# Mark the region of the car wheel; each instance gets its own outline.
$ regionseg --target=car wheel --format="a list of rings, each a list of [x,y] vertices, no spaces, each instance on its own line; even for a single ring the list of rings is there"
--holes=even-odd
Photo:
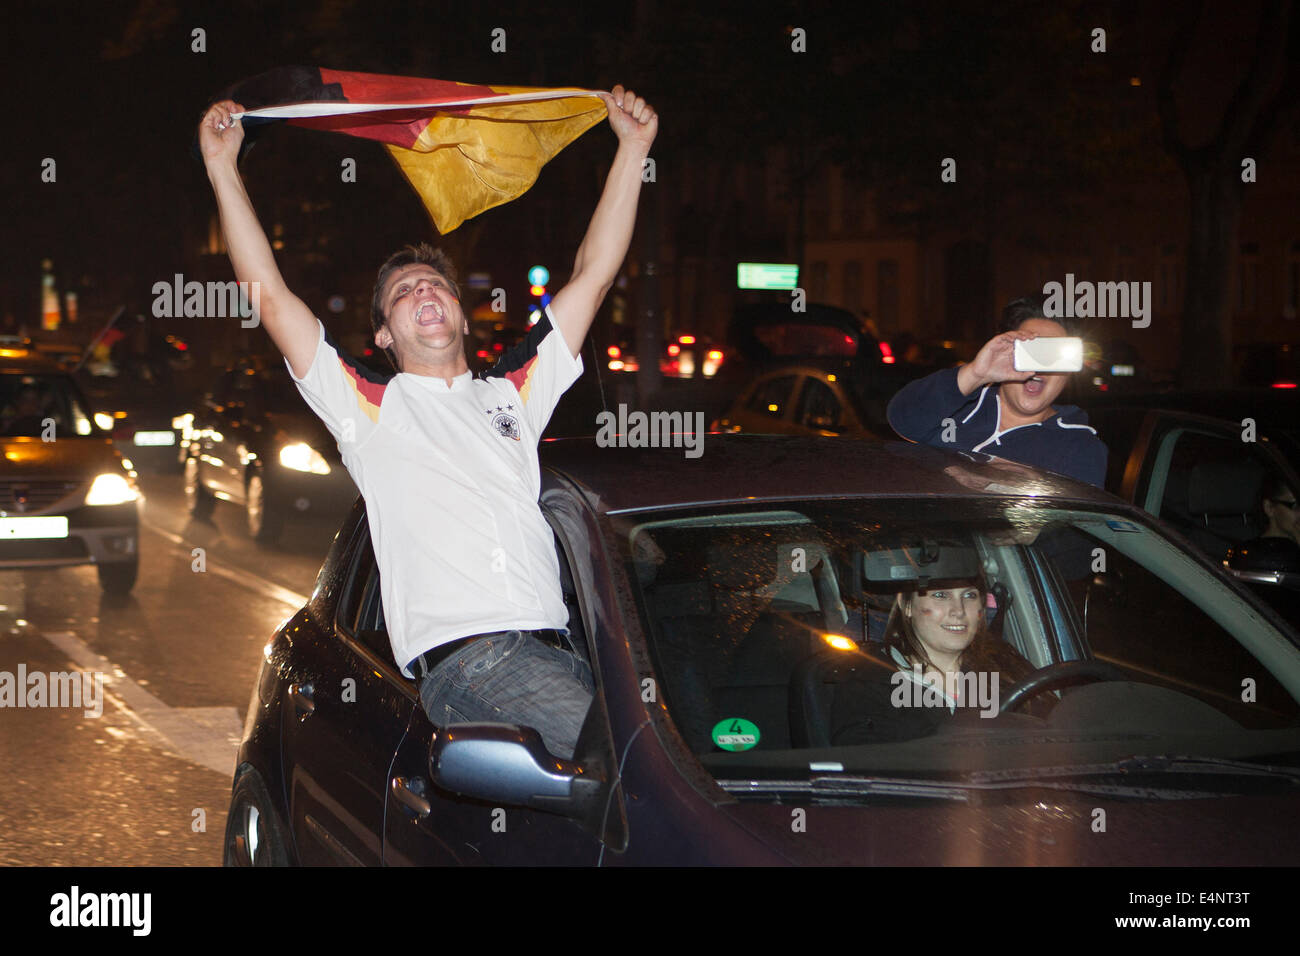
[[[208,518],[211,514],[215,503],[215,499],[202,483],[198,471],[199,463],[196,457],[191,456],[186,459],[184,469],[185,478],[184,485],[188,513],[194,518],[199,519]]]
[[[248,770],[239,777],[234,788],[226,826],[223,865],[233,867],[266,867],[290,865],[288,847],[268,793],[259,774],[254,770]]]
[[[248,529],[251,536],[260,543],[267,544],[276,541],[283,530],[284,520],[283,515],[279,510],[269,503],[264,478],[256,471],[248,480],[246,501]]]
[[[138,569],[138,556],[130,561],[97,565],[97,571],[101,588],[108,593],[118,595],[126,595],[131,591],[137,579]]]

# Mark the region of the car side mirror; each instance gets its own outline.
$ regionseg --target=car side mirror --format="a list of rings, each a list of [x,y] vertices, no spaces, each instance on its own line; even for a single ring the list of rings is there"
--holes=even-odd
[[[438,732],[431,748],[429,762],[430,778],[442,789],[478,799],[548,811],[593,823],[599,832],[609,782],[594,764],[586,766],[555,757],[547,750],[539,733],[534,728],[498,723],[467,723],[448,726]]]

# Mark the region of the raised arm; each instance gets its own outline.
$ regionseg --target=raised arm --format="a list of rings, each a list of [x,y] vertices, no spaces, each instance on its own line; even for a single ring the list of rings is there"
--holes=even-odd
[[[553,305],[554,318],[572,354],[577,357],[597,311],[613,283],[626,255],[632,236],[641,186],[643,165],[658,129],[657,114],[645,101],[620,85],[607,94],[600,94],[608,109],[610,125],[618,138],[618,149],[603,190],[585,236],[577,252],[571,278],[555,295]]]
[[[226,245],[238,281],[255,283],[255,298],[261,322],[298,377],[305,377],[313,362],[319,338],[318,321],[308,307],[286,287],[276,263],[271,248],[246,192],[237,168],[238,151],[243,139],[242,125],[231,119],[231,112],[242,112],[242,108],[230,100],[213,104],[201,121],[199,131],[200,148],[216,197]]]

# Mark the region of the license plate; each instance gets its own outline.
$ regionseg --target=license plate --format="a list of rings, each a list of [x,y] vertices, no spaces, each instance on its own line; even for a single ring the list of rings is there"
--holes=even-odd
[[[68,520],[66,516],[0,518],[0,540],[66,538],[68,534]]]
[[[134,444],[138,446],[167,446],[175,444],[175,433],[170,431],[137,431],[134,436]]]

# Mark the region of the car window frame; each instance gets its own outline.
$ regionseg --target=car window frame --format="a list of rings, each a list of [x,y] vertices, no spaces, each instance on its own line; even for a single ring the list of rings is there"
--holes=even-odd
[[[406,677],[394,660],[391,651],[381,656],[360,638],[356,625],[367,615],[366,601],[380,599],[370,581],[378,582],[378,570],[368,526],[368,517],[363,513],[358,522],[352,552],[346,559],[346,574],[332,618],[334,636],[342,645],[368,663],[387,681],[412,700],[419,701],[418,684],[415,679]],[[343,612],[351,601],[358,586],[363,588],[362,594],[357,597],[356,622],[351,623],[344,621]],[[359,582],[358,577],[363,565],[367,568],[365,580]],[[369,568],[376,572],[372,579]]]
[[[382,656],[360,636],[366,622],[375,620],[376,602],[382,602],[379,572],[368,527],[368,517],[363,513],[357,524],[352,551],[346,559],[346,574],[332,618],[335,635],[341,642],[373,664],[391,681],[418,700],[418,681],[405,675],[392,657],[391,650]],[[599,693],[601,681],[592,630],[592,619],[573,571],[573,550],[561,530],[559,522],[550,516],[546,508],[541,509],[568,563],[574,590],[577,612],[582,620],[585,656],[583,661],[591,667]],[[354,596],[356,601],[356,621],[347,621],[344,615]],[[358,597],[354,590],[362,587],[362,592]],[[364,581],[360,577],[364,569]]]

